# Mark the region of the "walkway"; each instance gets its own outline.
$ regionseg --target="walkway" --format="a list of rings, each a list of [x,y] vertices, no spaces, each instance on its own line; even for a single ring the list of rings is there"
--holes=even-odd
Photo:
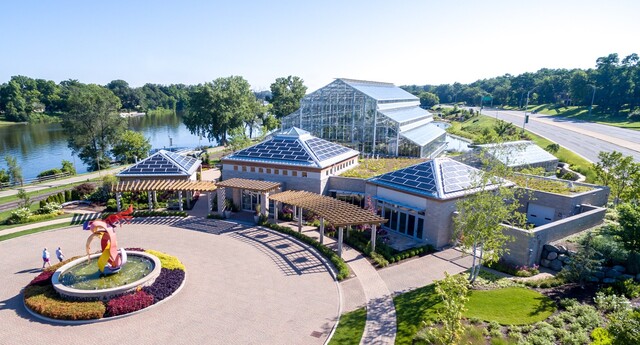
[[[32,192],[65,185],[72,184],[70,183],[84,182],[88,180],[95,179],[105,175],[114,174],[127,167],[128,166],[120,166],[115,168],[103,170],[99,172],[95,172],[78,175],[71,177],[57,180],[49,181],[43,183],[26,185],[21,188],[28,192]],[[17,195],[20,188],[13,187],[15,188],[0,191],[0,197],[4,197],[8,196]]]

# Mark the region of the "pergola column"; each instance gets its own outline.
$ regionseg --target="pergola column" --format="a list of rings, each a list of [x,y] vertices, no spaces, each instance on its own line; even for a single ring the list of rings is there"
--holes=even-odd
[[[324,217],[320,217],[319,237],[319,240],[320,244],[323,244],[324,234]]]
[[[351,229],[351,225],[348,225],[346,229],[346,237],[348,240],[352,227]]]
[[[220,215],[221,214],[223,213],[225,209],[226,189],[227,188],[221,187],[223,188],[219,188],[216,190],[217,198],[217,211]]]
[[[153,200],[152,194],[149,190],[147,193],[148,193],[148,207],[149,211],[152,211],[153,209],[153,202],[152,198]]]
[[[269,192],[263,192],[261,196],[261,209],[260,214],[264,216],[268,216],[269,194]]]
[[[338,256],[341,257],[342,257],[343,239],[343,227],[339,227],[338,232]]]
[[[210,214],[212,210],[212,205],[211,194],[214,192],[212,191],[208,191],[207,194],[207,214]]]
[[[117,210],[119,213],[121,210],[121,192],[117,192],[116,194]]]
[[[183,211],[182,193],[182,191],[178,191],[179,210],[179,211]]]
[[[192,193],[191,191],[187,191],[185,192],[186,196],[187,209],[190,209],[191,207],[191,199]]]
[[[154,204],[158,202],[157,199],[157,191],[154,190],[153,193],[153,200]]]
[[[297,206],[294,205],[293,208],[293,215],[292,219],[294,219],[295,220],[298,214],[298,210]]]
[[[377,225],[371,225],[371,248],[372,252],[375,252],[376,248],[376,241],[377,229]]]
[[[280,202],[276,201],[275,203],[274,201],[274,223],[277,224],[278,222],[278,215]]]
[[[300,206],[298,209],[299,214],[298,215],[298,228],[300,234],[302,231],[302,214],[303,210]]]

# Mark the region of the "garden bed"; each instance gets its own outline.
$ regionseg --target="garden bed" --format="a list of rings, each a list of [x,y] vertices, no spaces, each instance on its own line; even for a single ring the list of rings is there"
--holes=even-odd
[[[74,257],[47,268],[27,285],[23,292],[25,307],[33,314],[37,316],[55,320],[86,322],[98,320],[105,320],[140,311],[164,300],[175,294],[183,286],[185,279],[185,267],[176,257],[152,250],[144,250],[140,248],[127,248],[126,251],[143,251],[158,257],[161,263],[161,272],[152,285],[138,288],[134,292],[113,298],[106,301],[67,301],[60,297],[53,287],[51,278],[56,270],[79,257]]]

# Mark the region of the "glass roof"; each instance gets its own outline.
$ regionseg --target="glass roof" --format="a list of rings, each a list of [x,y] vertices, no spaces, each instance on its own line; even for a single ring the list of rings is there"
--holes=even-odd
[[[386,100],[417,100],[417,97],[394,85],[390,83],[377,82],[346,79],[340,78],[340,80],[363,93],[379,101]]]
[[[446,133],[446,131],[440,128],[434,124],[431,123],[400,133],[401,136],[414,143],[420,146],[425,146]]]
[[[499,144],[492,144],[478,145],[478,147],[483,148],[503,164],[510,167],[529,165],[537,163],[553,161],[557,161],[557,158],[534,143],[530,141],[516,141]]]
[[[386,110],[379,110],[379,112],[388,117],[394,121],[400,123],[422,118],[431,118],[432,116],[429,112],[423,109],[418,106],[413,106],[411,107],[407,107],[390,109]]]

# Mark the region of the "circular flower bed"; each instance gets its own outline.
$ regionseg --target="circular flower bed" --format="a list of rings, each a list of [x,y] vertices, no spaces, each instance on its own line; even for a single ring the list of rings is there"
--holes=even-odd
[[[169,297],[175,293],[183,283],[185,278],[185,267],[176,257],[160,252],[138,248],[127,248],[126,251],[141,251],[149,253],[158,257],[161,263],[161,272],[152,285],[138,288],[135,292],[113,298],[107,301],[68,301],[61,298],[53,287],[51,278],[56,270],[65,264],[80,257],[74,257],[47,268],[24,288],[24,304],[31,311],[48,318],[62,320],[92,320],[118,316],[142,310]]]

